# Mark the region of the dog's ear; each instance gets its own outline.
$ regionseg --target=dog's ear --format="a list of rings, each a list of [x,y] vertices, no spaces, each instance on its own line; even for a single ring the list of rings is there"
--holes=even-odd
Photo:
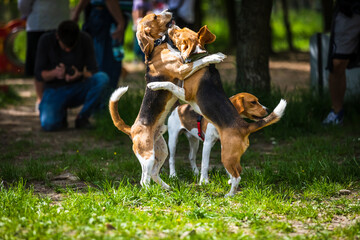
[[[142,27],[138,27],[136,34],[136,35],[138,42],[139,45],[141,49],[145,55],[145,59],[148,59],[149,55],[150,55],[154,48],[154,40],[150,35],[150,28],[141,26]]]
[[[244,104],[244,97],[241,93],[239,96],[239,94],[231,98],[230,99],[230,100],[238,112],[240,114],[244,112],[245,111]]]
[[[204,46],[206,44],[207,44],[211,43],[215,41],[216,37],[213,33],[211,33],[207,26],[208,25],[206,25],[202,27],[197,34],[201,45]]]

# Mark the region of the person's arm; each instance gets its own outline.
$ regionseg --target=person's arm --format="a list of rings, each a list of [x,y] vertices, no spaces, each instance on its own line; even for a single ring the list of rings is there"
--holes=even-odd
[[[81,13],[90,2],[90,0],[80,0],[76,7],[75,8],[72,14],[71,19],[72,20],[77,22],[79,19],[79,17]]]
[[[91,38],[87,33],[82,33],[84,34],[83,37],[84,41],[83,42],[84,49],[83,50],[85,54],[84,55],[84,63],[85,69],[84,67],[83,73],[85,78],[91,77],[94,73],[98,72],[98,67],[96,59],[94,47],[93,42]]]
[[[49,43],[49,36],[48,34],[44,34],[39,40],[36,54],[35,69],[34,68],[35,77],[37,81],[46,82],[52,81],[58,79],[64,79],[65,75],[65,68],[64,64],[60,63],[59,65],[54,68],[53,68],[49,65],[51,61],[50,60],[50,49],[51,47]]]
[[[119,4],[117,0],[105,0],[106,5],[109,11],[115,20],[117,24],[117,26],[116,30],[112,33],[112,37],[117,40],[121,42],[123,41],[125,30],[125,20]]]
[[[49,82],[58,79],[64,79],[65,77],[65,65],[62,63],[61,63],[53,69],[51,70],[42,70],[41,72],[41,76],[44,82]]]
[[[31,13],[33,4],[35,0],[18,0],[18,8],[22,16],[23,17],[25,18]]]

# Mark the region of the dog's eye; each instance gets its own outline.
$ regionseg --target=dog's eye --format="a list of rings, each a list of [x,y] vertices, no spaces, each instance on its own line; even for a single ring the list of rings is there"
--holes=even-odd
[[[256,101],[252,101],[251,104],[255,104],[254,105],[258,103]]]
[[[157,15],[154,15],[154,20],[158,19],[157,18]]]

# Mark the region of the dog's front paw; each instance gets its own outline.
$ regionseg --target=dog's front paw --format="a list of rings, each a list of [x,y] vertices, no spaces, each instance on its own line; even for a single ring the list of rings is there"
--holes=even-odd
[[[219,52],[220,53],[213,54],[205,57],[203,60],[211,64],[218,63],[222,62],[226,57],[227,56],[223,54]]]
[[[150,82],[152,83],[148,83],[147,86],[148,88],[154,91],[163,89],[163,84],[160,82]]]
[[[227,56],[224,54],[220,52],[217,53],[213,55],[216,55],[218,59],[221,59],[221,61],[225,59]]]

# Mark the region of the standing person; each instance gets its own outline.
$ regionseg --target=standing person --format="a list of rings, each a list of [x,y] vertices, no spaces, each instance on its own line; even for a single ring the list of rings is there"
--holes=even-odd
[[[197,0],[168,0],[169,11],[171,11],[175,20],[177,26],[181,28],[186,27],[190,29],[195,30],[194,28],[195,20],[195,1]]]
[[[344,103],[344,98],[346,90],[346,68],[354,67],[358,62],[356,58],[359,56],[360,34],[360,0],[338,0],[336,4],[335,14],[330,40],[330,44],[328,62],[328,69],[330,70],[329,79],[329,88],[332,106],[332,109],[326,118],[324,119],[323,124],[327,125],[331,124],[335,125],[339,125],[343,123],[344,113],[343,105]]]
[[[134,0],[133,3],[132,13],[133,27],[132,29],[134,33],[134,37],[133,50],[136,57],[141,59],[142,62],[146,61],[145,60],[145,56],[138,44],[136,37],[137,25],[140,20],[151,10],[151,4],[149,0]]]
[[[38,42],[41,36],[45,33],[51,31],[55,31],[58,25],[63,21],[69,19],[70,15],[69,6],[69,0],[54,0],[50,1],[46,0],[18,0],[18,8],[22,16],[22,18],[26,19],[26,32],[27,36],[26,49],[25,74],[28,76],[34,76],[34,70],[37,47]],[[38,106],[42,98],[44,87],[43,83],[35,80],[34,83],[37,97],[35,111],[38,112]]]
[[[75,121],[75,128],[86,128],[90,127],[89,117],[98,109],[99,109],[109,82],[108,76],[102,72],[98,72],[92,40],[90,36],[85,32],[81,32],[76,22],[68,20],[61,23],[56,32],[46,33],[40,38],[36,55],[35,74],[37,80],[43,82],[45,87],[42,100],[39,107],[41,127],[46,131],[53,131],[62,129],[67,127],[67,108],[83,106]]]
[[[113,89],[117,88],[120,75],[121,75],[123,54],[122,46],[124,41],[124,35],[127,24],[128,18],[125,14],[125,10],[131,15],[132,1],[121,1],[122,8],[117,0],[80,0],[73,13],[72,20],[77,21],[79,18],[81,12],[85,9],[85,21],[83,26],[83,30],[89,33],[93,39],[95,50],[96,59],[98,63],[100,71],[104,71],[109,75],[110,81],[110,88]]]

